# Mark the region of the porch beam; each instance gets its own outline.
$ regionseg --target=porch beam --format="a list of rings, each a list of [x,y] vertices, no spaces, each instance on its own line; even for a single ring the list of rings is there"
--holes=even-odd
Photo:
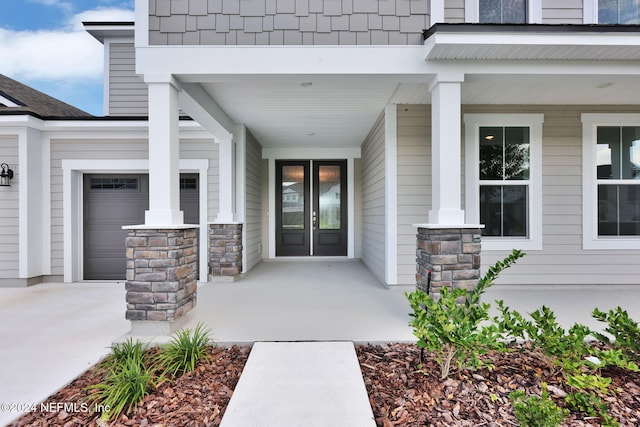
[[[465,215],[461,207],[461,85],[464,79],[464,74],[456,73],[436,77],[431,88],[432,100],[432,208],[429,212],[429,223],[436,225],[460,225],[465,223]]]
[[[149,99],[149,209],[145,213],[145,225],[166,227],[184,224],[183,213],[180,209],[179,188],[179,117],[178,96],[179,86],[171,75],[145,75],[145,81],[148,85]]]
[[[231,138],[236,126],[234,122],[220,106],[209,95],[200,84],[194,83],[181,83],[181,90],[179,93],[179,100],[180,108],[187,114],[212,133],[216,138],[225,139]]]

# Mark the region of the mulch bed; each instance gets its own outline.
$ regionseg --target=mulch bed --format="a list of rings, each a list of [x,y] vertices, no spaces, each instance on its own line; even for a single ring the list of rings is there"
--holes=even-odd
[[[212,362],[199,364],[195,371],[183,375],[171,383],[165,382],[144,399],[138,406],[136,412],[127,416],[123,415],[112,425],[117,427],[126,426],[218,426],[233,392],[249,354],[251,348],[234,346],[230,348],[218,347],[210,347]],[[101,425],[98,421],[98,415],[89,411],[84,411],[80,403],[88,396],[87,386],[98,383],[101,377],[100,373],[94,366],[57,393],[46,400],[45,405],[51,404],[57,410],[47,411],[37,410],[24,415],[10,426],[31,426],[38,427],[61,426],[65,427],[86,426],[93,427]],[[70,413],[56,408],[55,403],[77,404],[76,409]]]
[[[535,352],[520,347],[509,353],[490,353],[495,368],[452,373],[447,380],[439,380],[439,367],[427,353],[423,367],[424,373],[417,371],[421,351],[413,344],[389,344],[385,345],[357,345],[356,349],[377,425],[382,427],[449,426],[517,426],[509,397],[511,390],[523,389],[529,394],[540,394],[542,382],[547,383],[551,395],[559,406],[565,406],[561,395],[564,390],[560,372]],[[200,364],[194,372],[186,374],[171,383],[165,383],[142,401],[132,415],[121,416],[113,426],[218,426],[248,357],[249,347],[234,347],[228,348],[211,348],[212,363]],[[603,373],[612,378],[611,390],[617,390],[613,397],[608,398],[609,414],[616,417],[622,426],[640,426],[640,374],[617,370],[610,370]],[[99,426],[97,415],[86,411],[70,411],[31,411],[11,426]],[[92,368],[44,402],[80,403],[88,394],[86,386],[99,382],[101,373]],[[599,426],[598,420],[585,418],[573,412],[565,422],[566,426]]]
[[[376,424],[383,427],[398,426],[408,427],[421,426],[517,426],[509,396],[510,391],[521,389],[528,394],[540,395],[542,382],[547,383],[549,392],[558,406],[565,406],[561,394],[569,391],[564,387],[559,370],[555,369],[540,355],[521,346],[515,346],[510,353],[493,352],[488,355],[493,361],[494,369],[484,368],[475,372],[463,371],[451,374],[448,380],[439,380],[440,369],[432,358],[426,353],[423,369],[428,375],[417,371],[420,360],[420,350],[413,344],[391,344],[386,345],[365,345],[356,347],[365,383],[376,420]],[[612,378],[611,390],[617,390],[614,397],[607,398],[610,413],[624,426],[640,426],[640,374],[615,369],[605,371],[601,374]],[[585,418],[580,414],[572,413],[565,421],[565,426],[600,426],[599,420]]]

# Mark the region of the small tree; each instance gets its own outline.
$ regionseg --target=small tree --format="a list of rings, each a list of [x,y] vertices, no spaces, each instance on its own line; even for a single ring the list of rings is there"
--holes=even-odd
[[[465,289],[454,289],[442,288],[438,298],[434,298],[420,289],[406,295],[412,308],[410,325],[413,329],[413,333],[418,339],[417,344],[422,350],[426,349],[434,354],[440,366],[440,376],[443,380],[448,377],[453,364],[460,368],[478,368],[484,364],[480,356],[490,349],[501,347],[499,330],[494,324],[480,325],[484,321],[489,320],[489,304],[480,302],[481,295],[491,286],[500,273],[525,255],[520,251],[514,249],[511,254],[491,267],[479,281],[478,286],[470,292]]]

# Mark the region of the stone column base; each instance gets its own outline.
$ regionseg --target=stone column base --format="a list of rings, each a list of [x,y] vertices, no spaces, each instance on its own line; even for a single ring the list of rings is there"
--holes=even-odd
[[[209,224],[209,281],[216,282],[231,282],[237,280],[242,272],[243,267],[243,263],[242,253],[243,249],[242,240],[243,224]]]
[[[419,227],[417,237],[417,271],[416,276],[417,288],[434,295],[438,294],[442,288],[446,286],[451,289],[462,288],[470,291],[477,287],[480,277],[480,270],[481,232],[480,228],[425,228]]]
[[[143,323],[153,329],[170,329],[170,324],[181,318],[196,305],[197,292],[198,248],[197,228],[159,229],[130,228],[126,243],[127,264],[126,291],[127,306],[126,319],[131,320],[133,329],[144,330]]]

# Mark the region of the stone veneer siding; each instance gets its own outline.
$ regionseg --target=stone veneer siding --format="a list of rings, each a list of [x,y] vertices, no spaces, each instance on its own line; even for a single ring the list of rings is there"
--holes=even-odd
[[[151,45],[419,45],[423,44],[422,31],[430,27],[430,0],[199,0],[149,0],[149,41]]]
[[[480,276],[480,269],[481,231],[477,228],[418,228],[417,241],[417,269],[416,280],[418,288],[427,291],[429,286],[429,272],[431,272],[431,281],[429,290],[432,295],[437,294],[442,287],[446,286],[451,289],[460,288],[471,290],[477,286]]]
[[[214,277],[234,277],[240,275],[243,267],[242,260],[242,253],[243,249],[242,240],[243,224],[210,224],[209,231],[209,274]]]
[[[126,296],[127,304],[126,319],[134,321],[174,321],[188,312],[196,305],[198,250],[197,228],[183,228],[179,229],[130,229],[126,242],[127,267],[126,278]]]

